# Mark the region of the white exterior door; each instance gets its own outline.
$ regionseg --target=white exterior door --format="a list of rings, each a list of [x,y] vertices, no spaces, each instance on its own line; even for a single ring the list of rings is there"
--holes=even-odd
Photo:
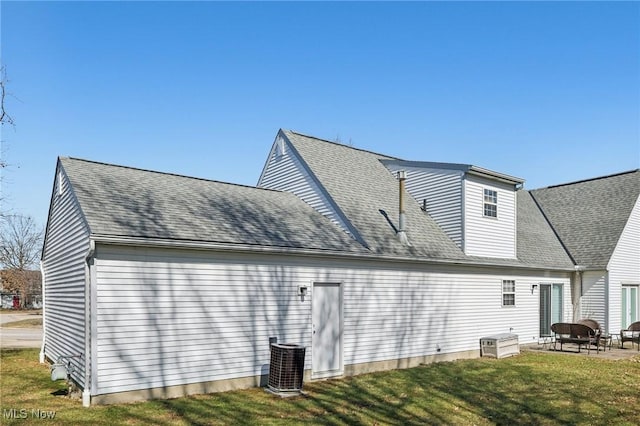
[[[625,329],[632,323],[640,320],[639,315],[639,286],[633,285],[622,285],[622,303],[621,310],[622,314],[621,323],[623,329]]]
[[[342,375],[342,300],[341,285],[337,283],[314,283],[313,287],[312,326],[312,377],[316,378]]]

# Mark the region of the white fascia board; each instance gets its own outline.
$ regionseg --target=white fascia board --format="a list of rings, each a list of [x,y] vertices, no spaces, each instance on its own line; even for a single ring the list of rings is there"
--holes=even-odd
[[[162,239],[152,239],[141,237],[113,236],[93,234],[90,238],[96,243],[114,245],[167,248],[190,249],[218,251],[241,253],[251,253],[293,255],[316,258],[372,261],[381,262],[439,265],[456,265],[466,267],[497,268],[512,268],[526,270],[534,270],[568,272],[573,272],[574,268],[552,267],[541,265],[532,265],[518,264],[516,260],[509,264],[509,258],[505,263],[488,261],[477,259],[450,259],[416,258],[397,256],[382,256],[370,253],[358,253],[329,250],[279,247],[198,241]]]

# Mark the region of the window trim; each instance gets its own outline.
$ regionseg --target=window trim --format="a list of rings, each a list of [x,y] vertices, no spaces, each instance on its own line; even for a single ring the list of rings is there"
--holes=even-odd
[[[497,189],[483,188],[483,217],[487,218],[496,219],[498,218],[498,193]],[[487,214],[487,207],[492,207],[495,214]]]
[[[501,303],[503,308],[510,308],[516,306],[516,281],[512,279],[503,279],[501,282],[501,293],[502,299]],[[505,296],[512,296],[512,303],[505,303]],[[505,284],[512,284],[513,290],[509,290],[505,291]]]

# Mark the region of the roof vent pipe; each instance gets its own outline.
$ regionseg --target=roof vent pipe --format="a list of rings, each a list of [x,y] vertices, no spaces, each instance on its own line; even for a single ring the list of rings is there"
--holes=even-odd
[[[400,240],[403,244],[409,245],[408,240],[406,233],[406,217],[404,201],[405,187],[405,181],[407,176],[407,172],[403,170],[397,171],[397,176],[399,183],[399,221],[398,236]]]

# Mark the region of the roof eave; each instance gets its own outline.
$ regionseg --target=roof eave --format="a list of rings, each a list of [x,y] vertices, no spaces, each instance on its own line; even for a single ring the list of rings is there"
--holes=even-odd
[[[525,181],[524,179],[509,175],[493,171],[479,167],[471,165],[467,173],[476,176],[488,178],[512,185],[523,185]]]
[[[574,267],[570,267],[518,264],[506,264],[499,262],[492,262],[488,260],[456,259],[420,258],[401,256],[388,256],[365,252],[353,252],[328,249],[317,249],[243,244],[188,240],[165,239],[97,234],[92,234],[90,238],[93,242],[111,245],[120,245],[165,248],[174,248],[208,250],[215,251],[226,251],[238,253],[280,254],[355,260],[382,261],[409,263],[490,268],[510,268],[565,272],[574,272]]]
[[[411,161],[394,159],[392,160],[384,159],[380,161],[386,165],[396,165],[408,167],[423,168],[437,169],[452,170],[498,181],[512,185],[523,185],[525,180],[521,178],[497,172],[477,166],[465,164],[415,161]]]

